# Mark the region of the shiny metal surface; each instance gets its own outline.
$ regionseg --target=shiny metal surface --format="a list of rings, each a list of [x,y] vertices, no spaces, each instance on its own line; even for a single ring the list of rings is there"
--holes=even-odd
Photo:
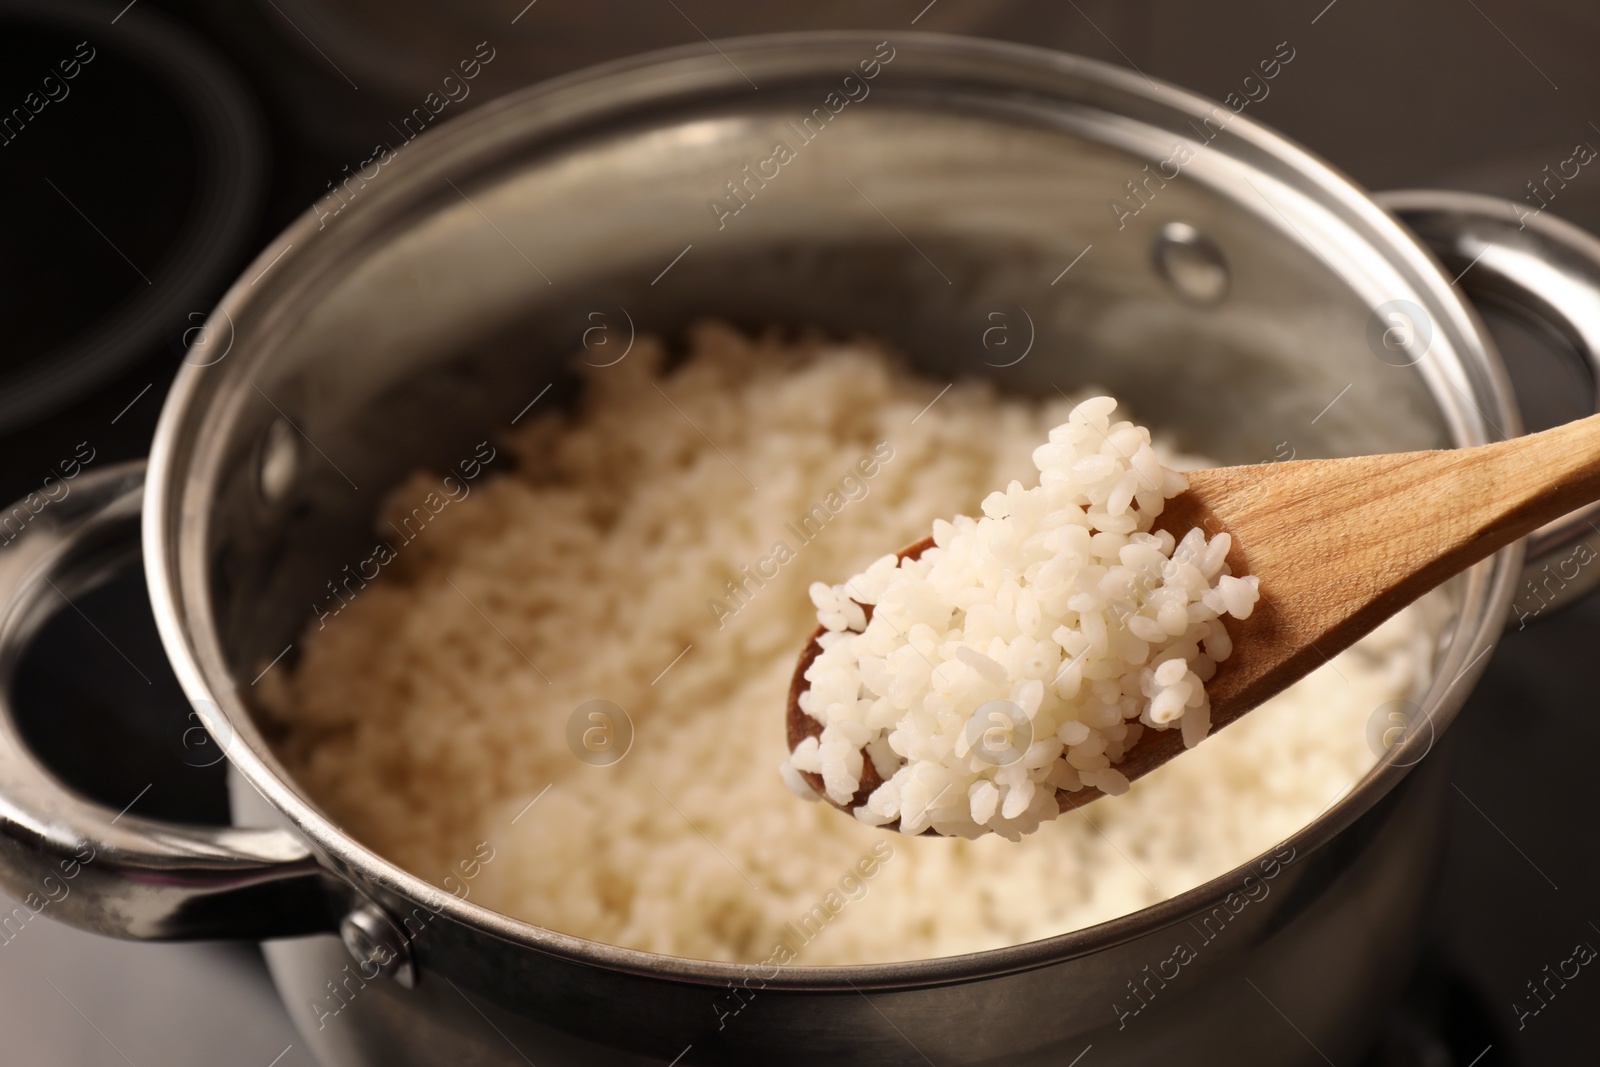
[[[110,810],[69,793],[36,760],[18,735],[7,695],[9,679],[33,631],[49,613],[64,608],[79,591],[108,577],[137,551],[143,475],[143,463],[84,474],[71,495],[41,512],[1,558],[0,576],[0,886],[29,913],[0,916],[7,939],[40,912],[104,935],[149,940],[282,936],[328,929],[336,885],[297,836],[281,829],[180,827]]]
[[[328,1063],[912,1063],[1065,1063],[1091,1043],[1105,1062],[1220,1062],[1303,1063],[1354,1053],[1403,972],[1435,856],[1444,771],[1437,757],[1412,770],[1391,755],[1349,795],[1269,857],[1146,911],[1058,938],[970,956],[887,966],[782,969],[777,975],[602,946],[507,919],[398,870],[341,832],[286,778],[250,708],[249,688],[311,622],[321,587],[350,559],[382,494],[416,464],[447,460],[555,383],[547,404],[572,394],[563,364],[598,311],[668,335],[699,314],[884,334],[934,376],[982,375],[1020,393],[1099,382],[1143,415],[1226,461],[1269,460],[1284,443],[1303,456],[1475,443],[1520,430],[1512,398],[1475,318],[1425,252],[1360,191],[1290,144],[1208,102],[1102,65],[1038,50],[946,38],[898,36],[869,96],[848,108],[733,214],[725,184],[762,159],[879,41],[855,34],[754,39],[723,46],[761,95],[719,57],[679,52],[615,65],[510,97],[428,135],[328,227],[309,214],[249,267],[207,330],[232,342],[225,359],[187,369],[168,398],[151,463],[144,529],[150,591],[172,664],[193,702],[214,702],[234,769],[235,819],[296,834],[320,864],[405,930],[416,987],[365,976],[333,931],[266,947],[279,988],[312,1045]],[[1449,726],[1499,630],[1523,559],[1514,546],[1447,588],[1427,709],[1436,731]],[[1180,299],[1153,269],[1152,243],[1172,223],[1186,224],[1227,258],[1229,287],[1213,304]],[[1171,955],[1174,935],[1261,884],[1269,884],[1137,1019],[1114,1011],[1125,986]],[[1398,366],[1368,344],[1377,309],[1399,299],[1419,307],[1431,329],[1427,354]],[[1036,331],[1034,356],[1000,369],[980,358],[991,311],[1023,308]],[[1321,1053],[1247,1003],[1241,975],[1268,991]],[[1180,179],[1147,178],[1181,143],[1191,148]],[[314,449],[284,460],[278,421],[288,420]],[[747,991],[729,1018],[730,984]]]

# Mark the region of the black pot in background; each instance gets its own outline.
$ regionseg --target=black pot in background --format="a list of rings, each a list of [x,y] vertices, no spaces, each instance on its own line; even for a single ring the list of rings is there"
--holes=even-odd
[[[0,351],[0,433],[56,410],[156,349],[164,336],[181,337],[190,312],[198,325],[253,230],[263,194],[266,150],[256,107],[232,72],[188,32],[147,9],[67,0],[0,0],[0,202],[9,206],[0,269],[0,320],[7,324]]]

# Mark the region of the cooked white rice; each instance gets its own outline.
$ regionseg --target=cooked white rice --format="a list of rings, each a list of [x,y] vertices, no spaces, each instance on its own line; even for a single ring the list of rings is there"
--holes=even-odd
[[[665,374],[661,347],[642,338],[621,364],[591,371],[581,411],[523,424],[501,443],[514,457],[438,514],[338,615],[309,625],[294,675],[267,674],[267,712],[285,728],[280,754],[307,792],[351,834],[402,866],[440,882],[484,840],[496,856],[465,889],[474,901],[535,923],[612,944],[711,960],[764,961],[781,942],[797,965],[875,962],[939,956],[1019,943],[1092,924],[1160,901],[1247,861],[1298,829],[1349,788],[1375,760],[1363,732],[1372,709],[1412,694],[1425,661],[1423,632],[1411,608],[1329,666],[1135,785],[1127,795],[1056,820],[1020,842],[892,836],[822,804],[799,804],[772,770],[786,755],[783,711],[796,656],[815,623],[807,585],[819,578],[852,573],[926,531],[930,517],[972,511],[992,487],[1029,474],[1031,452],[1072,405],[999,398],[978,383],[951,387],[903,373],[873,345],[751,340],[714,324],[695,331],[690,357]],[[626,757],[606,767],[578,760],[566,739],[570,713],[589,700],[609,699],[627,713],[636,732]],[[409,514],[441,481],[422,472],[392,494],[389,516]],[[1161,450],[1168,466],[1196,466]]]
[[[935,519],[931,547],[904,559],[891,552],[839,586],[816,582],[809,591],[823,629],[797,706],[822,726],[819,735],[801,740],[780,773],[802,798],[817,795],[796,770],[820,776],[827,798],[842,807],[854,803],[868,758],[881,782],[853,812],[868,825],[896,824],[901,833],[975,837],[990,830],[1014,841],[1059,815],[1056,792],[1091,788],[1122,796],[1131,784],[1116,766],[1146,730],[1180,729],[1187,748],[1209,732],[1207,683],[1233,648],[1221,616],[1248,617],[1258,597],[1256,578],[1232,576],[1226,561],[1232,537],[1189,529],[1181,540],[1152,526],[1168,500],[1188,488],[1184,475],[1160,464],[1147,428],[1110,420],[1116,400],[1099,396],[1080,403],[1033,453],[1039,484],[1025,489],[1019,480],[983,499],[983,518]]]

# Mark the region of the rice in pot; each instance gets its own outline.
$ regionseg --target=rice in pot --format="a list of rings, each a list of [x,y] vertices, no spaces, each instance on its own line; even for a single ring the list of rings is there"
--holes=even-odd
[[[1364,730],[1373,710],[1420,687],[1428,642],[1414,607],[1290,690],[1113,799],[1050,822],[1020,842],[896,836],[790,794],[774,770],[787,754],[783,711],[795,658],[815,623],[807,588],[815,579],[852,574],[926,531],[931,517],[974,511],[993,488],[1033,473],[1032,453],[1073,404],[1001,398],[981,384],[943,385],[913,376],[873,344],[745,337],[717,323],[695,328],[688,358],[666,372],[662,346],[642,337],[622,363],[588,370],[580,409],[527,422],[477,456],[489,475],[458,487],[423,529],[405,521],[442,479],[421,471],[394,491],[377,528],[394,548],[380,576],[309,624],[294,674],[265,676],[265,713],[285,728],[279,754],[303,787],[345,830],[397,864],[440,883],[486,841],[494,858],[451,889],[519,919],[611,944],[710,960],[760,962],[782,944],[796,965],[884,962],[977,951],[1060,934],[1148,906],[1245,863],[1301,827],[1351,787],[1375,760]],[[598,699],[622,709],[600,728],[633,735],[622,759],[599,764],[568,738],[575,712]],[[1204,464],[1156,441],[1162,463],[1182,469]]]

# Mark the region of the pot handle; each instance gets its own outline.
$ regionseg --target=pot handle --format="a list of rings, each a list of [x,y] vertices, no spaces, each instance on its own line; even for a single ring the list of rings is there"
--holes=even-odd
[[[110,810],[73,793],[38,762],[21,738],[12,713],[10,688],[19,660],[44,620],[80,593],[98,585],[137,559],[145,464],[141,461],[78,476],[66,494],[41,506],[0,553],[0,887],[18,903],[0,914],[0,941],[9,941],[20,924],[41,913],[99,934],[145,940],[290,936],[338,929],[338,885],[301,840],[286,829],[216,828],[170,824]]]
[[[1580,361],[1591,386],[1587,400],[1590,411],[1600,411],[1600,239],[1555,216],[1509,200],[1477,194],[1435,190],[1401,190],[1380,194],[1374,199],[1409,228],[1438,259],[1472,303],[1500,309],[1544,336],[1559,350]],[[1512,606],[1512,621],[1519,630],[1543,613],[1569,605],[1600,586],[1600,566],[1586,566],[1600,556],[1600,504],[1596,502],[1549,523],[1530,536],[1522,584]]]

